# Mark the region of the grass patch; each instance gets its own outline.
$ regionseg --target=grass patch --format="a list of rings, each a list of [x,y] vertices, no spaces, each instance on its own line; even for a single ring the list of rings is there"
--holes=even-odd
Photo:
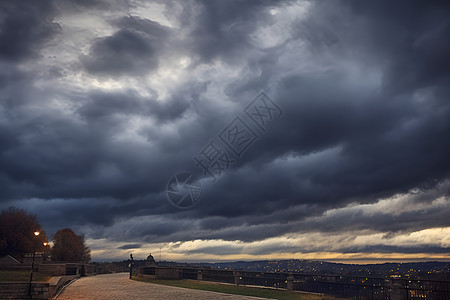
[[[28,282],[30,278],[30,270],[0,270],[0,281],[7,282]],[[33,281],[35,281],[46,282],[48,281],[53,277],[47,274],[43,274],[34,272],[33,275]]]
[[[167,280],[146,278],[132,277],[133,280],[152,283],[178,287],[217,292],[240,295],[285,300],[333,300],[338,298],[313,294],[281,290],[242,286],[237,286],[233,285],[202,281],[190,280]]]

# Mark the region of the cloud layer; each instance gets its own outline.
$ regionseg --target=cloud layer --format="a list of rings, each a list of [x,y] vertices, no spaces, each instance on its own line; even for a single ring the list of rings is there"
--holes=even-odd
[[[298,257],[302,253],[392,253],[448,253],[449,204],[450,146],[450,64],[447,58],[450,48],[449,4],[445,1],[429,3],[411,1],[362,3],[358,1],[190,1],[83,1],[76,4],[65,1],[3,1],[0,6],[0,204],[3,208],[12,205],[23,207],[36,214],[51,234],[64,226],[82,231],[93,245],[93,257],[117,258],[130,249],[144,249],[164,243],[165,249],[179,259],[198,254],[215,256],[273,255]],[[205,176],[193,160],[210,141],[220,142],[219,133],[238,115],[252,127],[258,138],[240,158],[228,153],[234,161],[216,183],[204,177],[202,198],[195,207],[185,210],[174,208],[166,198],[167,180],[182,170]],[[262,89],[285,111],[263,131],[250,121],[242,111]],[[421,238],[423,232],[436,232],[436,241],[429,242]],[[105,254],[103,247],[112,246],[116,251]]]

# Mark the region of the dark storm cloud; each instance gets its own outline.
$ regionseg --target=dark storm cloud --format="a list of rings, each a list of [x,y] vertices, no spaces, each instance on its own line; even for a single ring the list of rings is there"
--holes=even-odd
[[[109,93],[94,91],[78,101],[80,108],[76,110],[77,116],[68,119],[51,109],[43,109],[38,113],[34,112],[30,103],[36,101],[44,104],[48,99],[42,92],[29,87],[30,94],[21,95],[23,84],[29,84],[29,80],[24,83],[20,76],[10,72],[11,76],[22,85],[8,95],[3,94],[3,104],[9,108],[9,116],[20,115],[19,119],[7,118],[0,128],[1,150],[2,155],[0,159],[2,188],[1,195],[8,199],[19,199],[32,196],[45,199],[58,198],[72,198],[109,197],[126,199],[152,192],[159,192],[165,185],[167,179],[176,168],[191,163],[189,153],[185,154],[181,157],[171,157],[168,145],[174,143],[174,136],[165,136],[156,132],[151,135],[144,130],[141,137],[154,144],[153,150],[142,144],[133,146],[133,140],[127,143],[117,142],[113,138],[125,130],[129,116],[139,116],[150,119],[154,118],[160,122],[173,121],[181,116],[190,105],[177,96],[162,103],[150,98],[144,98],[132,92],[116,93]],[[182,134],[184,139],[188,139],[193,134],[189,128]],[[161,160],[162,152],[171,162]],[[153,175],[156,169],[161,174],[157,178]],[[105,224],[109,224],[111,219],[108,215]],[[163,201],[155,200],[159,204],[168,204]],[[91,215],[85,213],[86,219]]]
[[[123,245],[117,248],[118,249],[134,249],[142,247],[142,244],[126,244],[124,245]]]
[[[447,1],[436,1],[426,4],[420,1],[403,1],[397,2],[393,5],[387,2],[361,4],[356,1],[350,1],[350,5],[353,12],[367,18],[370,22],[369,34],[373,37],[371,42],[378,45],[379,53],[389,57],[389,63],[386,75],[386,90],[393,93],[409,93],[413,89],[444,85],[449,80],[448,75],[450,64],[446,58],[450,47],[450,41],[449,37],[450,25],[448,20],[450,5]]]
[[[91,236],[101,237],[106,234],[112,239],[119,242],[125,239],[131,240],[142,241],[144,235],[146,242],[188,241],[198,239],[221,239],[231,241],[238,239],[245,242],[253,242],[271,237],[277,237],[286,233],[299,234],[312,233],[325,233],[337,236],[343,233],[354,232],[363,234],[381,232],[387,233],[385,238],[391,238],[401,234],[406,234],[428,228],[446,227],[450,225],[447,217],[449,213],[448,203],[423,204],[442,195],[449,186],[447,181],[447,185],[436,190],[430,190],[424,193],[410,195],[403,200],[395,202],[387,200],[366,206],[351,206],[321,214],[321,209],[304,205],[295,207],[285,208],[276,207],[273,211],[254,215],[248,213],[238,217],[206,217],[200,212],[193,216],[188,211],[166,214],[162,211],[160,216],[154,216],[148,219],[122,220],[109,230],[104,230],[100,228],[93,229]],[[122,204],[122,216],[126,215],[125,209],[138,208],[145,203],[140,201],[139,205],[128,205]],[[301,251],[326,250],[317,248],[310,243]],[[125,233],[117,228],[133,228]],[[153,210],[142,210],[142,217]],[[137,212],[128,211],[129,216],[137,215]],[[113,211],[109,210],[107,215],[114,215]],[[287,246],[279,245],[280,249]],[[100,206],[106,206],[104,201]],[[80,208],[85,206],[80,202]]]
[[[190,254],[208,254],[213,253],[216,255],[234,255],[238,253],[243,253],[253,255],[268,255],[276,253],[311,253],[319,251],[330,251],[329,246],[308,248],[305,246],[295,246],[277,245],[263,246],[253,249],[247,249],[243,246],[223,246],[200,247],[187,251]],[[339,249],[344,253],[406,253],[410,254],[419,253],[447,253],[450,248],[446,247],[428,246],[416,246],[418,247],[402,246],[372,245],[374,246],[348,247],[344,246]]]
[[[223,2],[217,1],[206,1],[193,1],[198,3],[194,8],[184,8],[192,14],[186,21],[190,20],[194,24],[185,24],[192,26],[192,31],[187,40],[187,45],[192,49],[194,56],[199,56],[202,62],[209,62],[216,58],[222,59],[228,62],[232,62],[244,52],[253,47],[250,35],[262,24],[270,20],[269,8],[273,7],[280,4],[275,1],[239,1],[241,0]]]
[[[382,72],[382,84],[379,90],[365,90],[355,82],[349,82],[346,70],[333,68],[325,72],[310,73],[306,75],[288,75],[278,82],[274,97],[287,112],[268,134],[246,154],[246,164],[255,168],[248,168],[232,174],[222,181],[206,198],[214,199],[214,205],[199,208],[211,213],[228,216],[261,213],[292,204],[305,203],[315,203],[333,206],[351,201],[370,202],[377,198],[405,192],[416,186],[431,186],[449,176],[450,164],[450,143],[448,138],[450,113],[446,83],[449,79],[449,70],[442,54],[447,52],[448,35],[442,34],[450,27],[444,12],[435,6],[415,3],[405,11],[395,6],[396,13],[381,13],[392,10],[388,2],[378,3],[374,13],[370,8],[366,10],[363,4],[351,5],[344,1],[340,3],[318,2],[308,13],[308,17],[294,26],[293,31],[299,31],[299,37],[304,38],[303,30],[308,23],[324,23],[328,26],[308,27],[311,52],[319,48],[319,54],[331,55],[338,60],[341,56],[345,58],[356,50],[364,50],[364,54],[355,58],[357,63],[370,58],[372,64]],[[309,155],[333,148],[337,150],[332,157],[289,173],[286,169],[267,169],[262,164],[275,158],[290,153],[307,159]],[[347,22],[362,19],[363,27],[353,27]],[[405,80],[414,73],[424,79]],[[383,41],[385,31],[392,40]],[[273,72],[281,71],[274,65]],[[436,59],[442,59],[442,64],[436,63]],[[426,36],[427,43],[421,43]],[[335,24],[329,20],[330,14]],[[418,15],[421,22],[416,21]]]
[[[88,56],[82,56],[81,60],[84,66],[90,73],[111,76],[127,74],[135,74],[155,70],[158,66],[158,58],[165,44],[169,34],[169,29],[154,21],[141,19],[132,16],[122,19],[116,22],[120,29],[117,32],[110,36],[99,38],[92,45]]]
[[[264,215],[270,220],[283,221],[283,217],[271,218],[269,212],[302,203],[314,203],[326,209],[354,201],[371,202],[378,198],[406,192],[415,187],[429,188],[448,177],[450,168],[450,144],[448,140],[450,112],[446,83],[450,77],[446,62],[440,64],[430,63],[444,54],[449,38],[442,34],[449,26],[445,14],[436,7],[416,4],[404,11],[398,6],[395,14],[389,13],[379,20],[380,13],[344,3],[318,3],[309,13],[306,19],[295,25],[294,30],[304,29],[309,22],[327,23],[332,14],[337,23],[318,28],[308,27],[311,50],[320,49],[320,53],[346,57],[357,49],[365,50],[355,61],[373,64],[382,71],[382,84],[379,90],[366,90],[355,82],[348,81],[345,70],[336,69],[323,73],[287,76],[280,81],[274,97],[287,112],[268,134],[247,153],[239,171],[231,172],[202,197],[207,204],[198,207],[198,215],[223,216],[232,219],[237,216]],[[428,227],[448,226],[444,211],[436,209],[417,223],[417,213],[405,213],[403,221],[389,215],[372,219],[362,215],[360,219],[340,217],[332,222],[314,226],[300,226],[295,230],[321,228],[326,231],[362,226],[379,230],[417,230]],[[279,168],[264,165],[274,158],[288,154],[307,160],[317,154],[314,162],[291,169],[286,166]],[[270,233],[261,228],[257,230],[246,228],[229,235],[245,240],[256,231]],[[360,19],[364,26],[357,28],[349,27],[347,21]],[[384,1],[376,10],[389,11],[391,6]],[[406,81],[411,74],[418,74],[423,80]],[[382,39],[386,30],[393,40],[386,43]],[[288,231],[287,226],[280,226],[278,234]],[[421,41],[427,35],[426,52]],[[225,237],[227,233],[214,231],[218,236]],[[403,72],[395,75],[396,70],[402,70],[400,63],[404,64]],[[220,219],[212,228],[221,227]],[[421,16],[420,24],[416,24],[416,16]],[[274,66],[274,72],[281,71]],[[400,40],[395,41],[397,34]]]
[[[0,60],[0,88],[4,91],[9,89],[10,90],[14,90],[15,85],[19,84],[26,80],[28,75],[24,73],[17,69],[17,66],[4,60]],[[5,101],[8,99],[3,95],[2,99]]]
[[[367,253],[371,253],[375,252],[382,253],[406,253],[410,254],[417,253],[448,253],[450,247],[428,246],[412,246],[414,247],[408,246],[395,246],[377,245],[372,246],[365,246],[350,248],[343,248],[343,252],[348,253],[362,252]],[[323,251],[327,251],[324,248]]]
[[[52,1],[44,1],[31,2],[25,1],[2,1],[0,5],[0,59],[13,60],[19,60],[36,54],[36,50],[53,35],[60,31],[59,25],[51,21],[55,13]]]
[[[311,2],[306,13],[284,29],[290,35],[282,45],[262,49],[251,39],[257,30],[276,21],[268,10],[294,2],[257,1],[206,1],[184,2],[180,29],[166,27],[155,21],[136,16],[108,19],[115,31],[111,35],[91,40],[88,55],[75,54],[83,68],[78,72],[96,79],[138,78],[161,67],[162,58],[169,60],[176,54],[190,56],[193,62],[189,67],[193,75],[169,90],[166,99],[145,82],[146,97],[129,87],[118,91],[76,86],[68,91],[42,90],[37,87],[41,74],[55,74],[49,80],[64,76],[63,66],[53,66],[47,70],[27,71],[19,67],[18,60],[38,56],[46,41],[58,32],[51,3],[43,2],[24,5],[20,2],[3,3],[0,15],[0,115],[0,195],[6,204],[36,203],[28,208],[52,228],[71,226],[96,225],[89,233],[90,237],[143,242],[212,239],[254,241],[290,233],[366,230],[397,233],[448,225],[448,206],[405,211],[395,215],[392,211],[369,215],[363,210],[324,214],[328,210],[354,203],[373,203],[380,199],[422,187],[425,196],[415,203],[429,203],[448,192],[447,185],[436,193],[429,192],[450,176],[450,88],[450,65],[449,10],[447,2],[361,2],[343,1]],[[194,166],[193,157],[233,119],[261,88],[269,88],[269,94],[286,112],[261,137],[216,184],[205,186],[200,204],[188,211],[179,211],[168,205],[164,193],[168,179],[180,170],[202,171]],[[224,69],[242,65],[242,71],[222,85],[225,96],[212,97],[210,92],[218,83],[195,77],[198,71],[219,61],[226,62]],[[99,2],[85,1],[74,8],[67,3],[58,5],[60,12],[109,8]],[[68,97],[69,107],[64,113],[51,107],[50,101]],[[236,249],[198,249],[193,251],[225,253]],[[303,55],[313,67],[302,71]],[[109,230],[123,221],[126,231]],[[113,3],[109,9],[124,8],[123,4]],[[138,130],[130,130],[130,124],[140,123]],[[377,251],[373,247],[357,251]],[[272,248],[260,251],[283,251]],[[150,221],[141,222],[146,215]]]
[[[121,93],[113,93],[102,91],[92,91],[88,98],[78,110],[80,117],[91,123],[96,123],[101,126],[103,122],[112,123],[107,126],[114,126],[114,124],[120,126],[122,122],[118,121],[116,117],[123,116],[141,116],[156,120],[158,124],[174,122],[183,117],[184,114],[193,108],[193,103],[195,99],[189,99],[189,93],[195,91],[198,84],[193,83],[191,87],[179,92],[174,91],[171,98],[164,101],[157,101],[157,92],[150,90],[152,95],[145,98],[132,90],[125,91]]]
[[[95,0],[86,0],[74,1],[66,0],[56,1],[55,5],[62,11],[86,11],[86,9],[91,10],[108,10],[113,8],[117,10],[123,8],[121,9],[128,7],[128,5],[125,1],[121,2],[117,1]]]
[[[415,247],[407,246],[396,246],[375,245],[371,246],[351,247],[342,246],[340,249],[343,253],[403,253],[407,254],[424,253],[438,253],[442,254],[447,253],[450,248],[446,247],[430,246],[419,246]],[[327,246],[310,248],[303,247],[285,246],[261,247],[250,251],[246,249],[241,253],[246,253],[254,255],[269,255],[275,253],[297,253],[299,252],[304,253],[325,252],[330,250],[328,244]],[[239,253],[234,248],[217,249],[205,247],[194,250],[192,253],[209,253],[222,254],[222,255]]]

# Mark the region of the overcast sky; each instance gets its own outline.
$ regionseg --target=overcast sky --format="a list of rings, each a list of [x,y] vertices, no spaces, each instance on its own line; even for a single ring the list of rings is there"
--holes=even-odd
[[[94,260],[112,259],[145,258],[150,251],[166,260],[246,260],[288,258],[360,261],[415,260],[450,260],[450,6],[448,1],[208,1],[134,1],[130,0],[36,1],[2,0],[0,4],[0,209],[15,205],[37,215],[49,236],[65,226],[85,235]],[[170,203],[167,194],[169,179],[181,172],[193,173],[192,186],[203,188],[195,206],[180,209]],[[227,168],[210,176],[198,163],[210,145],[221,151],[218,163]],[[232,152],[221,137],[239,127],[247,130],[247,137],[236,137],[245,151]],[[257,115],[244,113],[256,107],[267,117],[262,128]],[[256,95],[265,90],[267,108]]]

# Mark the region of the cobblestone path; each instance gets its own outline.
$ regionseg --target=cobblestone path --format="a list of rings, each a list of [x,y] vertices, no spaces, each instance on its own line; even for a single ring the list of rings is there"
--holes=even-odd
[[[127,273],[118,273],[112,274],[100,275],[80,278],[67,287],[59,296],[56,300],[77,300],[90,299],[88,300],[101,299],[115,300],[122,299],[132,300],[139,299],[196,299],[200,300],[209,299],[219,300],[223,299],[230,300],[240,300],[261,299],[263,298],[234,295],[198,290],[154,284],[130,280]]]

